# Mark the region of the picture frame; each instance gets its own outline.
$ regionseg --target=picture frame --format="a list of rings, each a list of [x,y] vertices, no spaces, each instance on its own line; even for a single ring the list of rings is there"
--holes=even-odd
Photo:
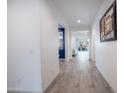
[[[105,13],[101,19],[100,22],[100,41],[103,42],[108,41],[112,41],[117,40],[117,20],[116,5],[116,1],[114,1],[107,11]]]

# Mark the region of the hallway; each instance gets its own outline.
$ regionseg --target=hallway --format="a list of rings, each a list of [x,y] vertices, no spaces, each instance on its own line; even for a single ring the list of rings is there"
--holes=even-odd
[[[7,3],[7,92],[10,93],[117,93],[117,53],[116,26],[115,28],[116,22],[116,13],[115,9],[116,1],[114,0],[8,0]],[[108,13],[102,21],[101,20],[103,16],[112,5],[114,7]],[[59,60],[64,60],[63,62],[59,62]],[[112,88],[114,92],[110,92]],[[107,41],[111,39],[113,41]],[[106,30],[104,29],[106,25]]]
[[[77,57],[72,60],[69,62],[60,62],[60,73],[58,77],[56,78],[52,84],[45,93],[113,93],[111,89],[104,79],[103,78],[95,66],[94,63],[90,62],[89,63],[88,56],[88,52],[78,52],[78,53]]]

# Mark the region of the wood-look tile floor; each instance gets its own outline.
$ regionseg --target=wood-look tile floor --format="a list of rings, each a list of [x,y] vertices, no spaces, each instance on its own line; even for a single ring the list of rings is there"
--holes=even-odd
[[[73,59],[69,62],[60,62],[60,73],[59,75],[54,82],[50,88],[44,93],[113,93],[111,89],[107,83],[101,75],[95,66],[93,62],[89,62],[88,57],[88,52],[79,52],[76,58]]]

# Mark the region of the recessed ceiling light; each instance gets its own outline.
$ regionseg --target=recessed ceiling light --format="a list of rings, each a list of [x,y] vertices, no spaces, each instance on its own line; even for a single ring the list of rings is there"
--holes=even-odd
[[[76,21],[79,23],[82,21],[78,20]]]

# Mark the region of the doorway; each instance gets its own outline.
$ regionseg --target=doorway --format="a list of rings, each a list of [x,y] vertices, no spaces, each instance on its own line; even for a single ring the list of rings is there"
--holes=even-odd
[[[90,34],[89,30],[85,30],[87,31],[75,31],[71,32],[71,43],[72,53],[72,57],[76,57],[78,54],[83,53],[87,53],[89,55],[90,41]]]
[[[65,29],[63,28],[59,28],[59,59],[65,59]]]

